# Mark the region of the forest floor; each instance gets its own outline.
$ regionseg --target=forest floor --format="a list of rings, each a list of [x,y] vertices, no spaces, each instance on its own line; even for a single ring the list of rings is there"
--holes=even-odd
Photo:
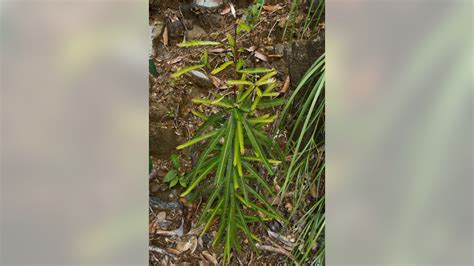
[[[191,74],[177,80],[169,78],[171,73],[198,60],[202,53],[200,49],[179,48],[175,45],[185,40],[211,40],[220,41],[225,38],[226,32],[234,32],[235,20],[228,4],[213,10],[197,9],[181,1],[161,1],[150,4],[150,16],[149,20],[152,38],[151,61],[155,67],[149,79],[149,132],[150,157],[152,164],[149,182],[150,194],[149,236],[150,242],[150,265],[212,265],[221,260],[219,247],[210,247],[216,229],[214,225],[200,238],[202,228],[195,224],[204,198],[191,203],[187,199],[178,197],[183,189],[178,185],[171,188],[164,181],[164,177],[172,167],[170,158],[173,153],[178,155],[181,163],[180,172],[190,172],[194,160],[200,155],[195,151],[176,151],[176,146],[183,143],[193,135],[201,122],[190,111],[201,108],[190,102],[193,97],[209,97],[210,91],[218,89],[218,81]],[[250,33],[241,35],[237,40],[238,44],[246,50],[249,58],[258,66],[275,68],[278,72],[277,83],[281,97],[286,97],[296,85],[310,65],[324,52],[324,24],[320,25],[317,32],[309,32],[304,36],[297,36],[298,41],[289,42],[283,40],[283,33],[290,9],[290,4],[285,1],[274,1],[262,9],[259,19]],[[290,230],[284,230],[283,225],[276,220],[261,224],[255,223],[251,229],[263,242],[261,252],[257,255],[242,238],[242,253],[232,258],[232,265],[281,265],[288,261],[295,237]],[[248,3],[241,1],[240,5],[234,6],[237,17],[243,15],[248,7]],[[285,204],[284,198],[279,210],[284,213],[291,210],[291,204]],[[211,49],[209,59],[216,64],[219,60],[218,53],[213,54]],[[297,19],[304,20],[304,14],[300,14]],[[279,185],[268,179],[269,184]],[[272,111],[278,113],[278,107]]]

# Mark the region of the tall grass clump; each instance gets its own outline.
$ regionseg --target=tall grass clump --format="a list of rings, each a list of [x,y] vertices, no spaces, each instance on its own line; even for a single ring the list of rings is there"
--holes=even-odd
[[[324,173],[325,169],[324,156],[324,116],[325,104],[324,98],[325,80],[325,55],[323,54],[307,71],[287,102],[282,112],[279,123],[280,127],[289,128],[289,139],[285,152],[292,157],[284,175],[283,184],[279,193],[282,198],[291,186],[294,192],[292,198],[293,207],[290,216],[290,220],[297,211],[304,213],[296,224],[295,229],[301,228],[298,239],[298,244],[294,255],[299,264],[324,264],[324,235],[325,217]],[[306,204],[305,199],[312,198],[311,204]]]
[[[316,29],[321,20],[324,15],[325,7],[325,0],[311,0],[307,1],[299,0],[292,0],[290,10],[285,26],[283,34],[282,39],[288,38],[290,40],[296,39],[298,35],[300,40],[305,36],[306,32],[310,29]],[[298,23],[298,17],[302,11],[305,15],[303,20]]]

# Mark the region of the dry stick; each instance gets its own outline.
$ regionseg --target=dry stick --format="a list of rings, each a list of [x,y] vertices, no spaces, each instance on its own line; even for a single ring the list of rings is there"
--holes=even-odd
[[[177,259],[177,256],[171,253],[170,253],[163,249],[156,246],[150,246],[149,249],[149,251],[157,252],[157,253],[168,256],[175,260]]]
[[[292,258],[292,257],[291,253],[281,248],[277,248],[272,246],[266,245],[261,245],[257,243],[256,246],[258,248],[265,251],[281,254],[286,256],[290,258]]]

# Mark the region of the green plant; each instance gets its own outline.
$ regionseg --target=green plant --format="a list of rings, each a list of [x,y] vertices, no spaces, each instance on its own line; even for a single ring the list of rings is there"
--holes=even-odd
[[[289,140],[285,150],[287,154],[291,155],[291,159],[285,173],[282,187],[280,191],[280,196],[285,195],[290,185],[294,188],[293,199],[293,208],[290,214],[290,218],[298,211],[307,212],[298,222],[296,228],[303,227],[298,239],[299,246],[295,251],[295,256],[301,264],[310,262],[324,265],[324,211],[325,195],[319,195],[324,183],[324,172],[325,168],[324,157],[324,115],[325,103],[324,99],[325,77],[325,55],[323,54],[307,71],[287,102],[281,114],[279,125],[290,128]],[[308,197],[315,197],[314,202],[308,206],[302,206],[303,200]],[[311,252],[318,240],[319,245],[316,252]],[[309,195],[310,188],[315,188],[313,195]]]
[[[170,187],[174,187],[175,185],[179,183],[182,187],[186,187],[185,175],[184,173],[180,171],[180,162],[179,158],[177,154],[172,154],[170,158],[173,167],[165,176],[164,181],[168,183]]]
[[[306,3],[301,0],[292,0],[292,2],[288,19],[286,22],[282,38],[283,39],[287,38],[287,33],[289,33],[288,37],[290,41],[293,39],[295,34],[299,35],[301,40],[305,34],[308,30],[313,24],[316,28],[324,15],[325,5],[325,0],[309,0],[309,6],[306,7],[306,14],[304,19],[299,23],[298,23],[297,19],[299,15],[305,8],[303,4]]]
[[[203,234],[208,230],[215,220],[219,218],[219,224],[213,245],[222,240],[224,244],[223,263],[229,263],[232,250],[240,251],[239,230],[247,237],[251,245],[255,248],[255,241],[260,241],[258,237],[251,232],[249,225],[253,222],[271,219],[284,220],[272,206],[266,197],[274,195],[273,189],[265,180],[261,170],[257,166],[262,165],[268,174],[273,175],[275,171],[274,167],[281,163],[281,152],[273,140],[265,134],[264,127],[274,121],[278,116],[263,113],[262,109],[280,105],[284,102],[273,98],[279,94],[274,91],[276,84],[274,77],[277,72],[269,68],[248,68],[245,61],[239,56],[243,49],[238,49],[235,42],[238,32],[249,29],[240,22],[236,27],[234,36],[228,34],[226,43],[206,41],[193,41],[182,43],[178,46],[185,47],[201,45],[210,45],[223,46],[232,51],[226,61],[213,67],[208,67],[208,52],[204,52],[199,64],[181,69],[171,75],[176,78],[193,69],[207,70],[213,75],[222,73],[232,65],[234,70],[222,76],[228,89],[218,93],[213,92],[213,99],[192,99],[193,103],[219,107],[219,112],[209,116],[194,110],[194,114],[204,121],[192,139],[176,148],[182,149],[198,143],[206,143],[200,154],[199,158],[192,170],[185,178],[189,185],[180,196],[185,196],[194,191],[209,192],[207,200],[197,223],[204,224]]]

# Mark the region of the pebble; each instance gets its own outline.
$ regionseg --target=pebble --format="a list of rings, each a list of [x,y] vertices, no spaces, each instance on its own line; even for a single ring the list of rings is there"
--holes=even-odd
[[[164,212],[159,212],[156,216],[156,217],[158,221],[162,221],[166,219],[166,212],[162,211]]]

